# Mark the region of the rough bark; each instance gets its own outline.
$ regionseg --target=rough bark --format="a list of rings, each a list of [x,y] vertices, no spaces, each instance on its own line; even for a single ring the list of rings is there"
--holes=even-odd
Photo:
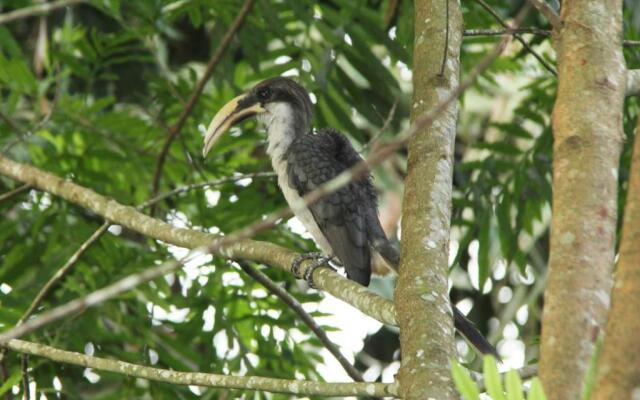
[[[220,237],[191,229],[177,228],[159,220],[140,213],[133,207],[123,205],[114,200],[98,194],[90,189],[80,186],[34,167],[12,161],[0,155],[0,174],[19,181],[30,184],[33,188],[43,190],[92,211],[110,221],[154,239],[185,248],[193,249],[210,245]],[[314,270],[314,282],[317,287],[352,305],[368,315],[386,324],[395,325],[395,309],[392,302],[376,295],[367,289],[324,268]],[[213,255],[230,259],[240,259],[262,263],[288,271],[296,257],[296,253],[271,243],[249,240],[240,240],[230,245],[220,247]],[[301,264],[302,273],[310,263]]]
[[[46,358],[58,362],[70,364],[102,371],[107,371],[134,377],[180,385],[194,385],[207,387],[250,390],[256,390],[297,395],[317,395],[325,397],[362,396],[393,396],[397,394],[397,384],[354,382],[343,383],[331,382],[318,382],[249,376],[237,376],[190,372],[182,372],[171,370],[155,368],[116,360],[90,356],[84,354],[62,350],[41,344],[14,339],[0,345],[14,351]]]
[[[429,127],[416,132],[408,144],[408,168],[403,205],[401,263],[395,298],[400,334],[402,364],[398,375],[400,397],[407,399],[444,399],[455,398],[450,372],[450,359],[455,356],[453,341],[453,329],[447,282],[453,160],[453,152],[458,106],[451,102]],[[411,116],[412,122],[420,115],[442,102],[459,85],[459,59],[462,34],[462,19],[458,0],[449,0],[448,13],[442,1],[415,1],[415,33],[413,74],[414,96]],[[442,76],[443,53],[446,48],[446,58]]]
[[[562,3],[562,27],[554,32],[559,74],[558,91],[552,119],[554,139],[553,180],[553,215],[551,231],[549,271],[542,324],[540,375],[548,398],[563,400],[578,399],[595,341],[602,330],[609,304],[612,265],[614,259],[616,223],[617,176],[622,137],[622,111],[625,89],[625,67],[622,51],[622,0],[568,0]]]
[[[615,273],[615,280],[612,296],[612,304],[605,330],[605,336],[598,366],[598,378],[597,385],[591,399],[595,400],[622,399],[634,399],[640,397],[640,342],[636,335],[640,330],[640,164],[640,119],[639,117],[635,138],[622,232],[619,250],[619,258]]]

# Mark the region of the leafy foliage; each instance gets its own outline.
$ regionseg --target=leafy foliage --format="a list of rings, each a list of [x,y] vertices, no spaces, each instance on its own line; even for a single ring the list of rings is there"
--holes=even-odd
[[[483,370],[483,379],[487,394],[494,400],[524,400],[522,381],[516,370],[510,370],[504,374],[504,387],[502,381],[502,377],[498,370],[495,359],[491,356],[485,356]],[[481,390],[477,382],[474,382],[466,371],[458,362],[454,360],[452,366],[452,375],[455,383],[458,390],[465,400],[479,400]],[[539,380],[535,377],[531,382],[528,392],[527,400],[546,400],[544,392]]]

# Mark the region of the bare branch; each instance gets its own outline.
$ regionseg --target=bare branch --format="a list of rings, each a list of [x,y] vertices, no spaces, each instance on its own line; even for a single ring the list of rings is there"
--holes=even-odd
[[[191,372],[182,372],[151,367],[77,353],[63,350],[41,344],[13,339],[1,345],[11,350],[35,356],[43,357],[53,361],[140,378],[179,385],[193,385],[217,388],[253,390],[309,396],[316,395],[337,397],[352,396],[397,396],[397,384],[353,382],[344,383],[330,382],[319,382],[270,378],[251,376],[230,376],[214,374]]]
[[[238,32],[254,5],[254,0],[246,0],[234,21],[225,34],[220,44],[208,64],[201,78],[198,82],[187,103],[177,121],[172,127],[170,131],[158,157],[152,183],[152,197],[158,193],[160,181],[162,177],[164,164],[171,145],[182,129],[187,119],[191,113],[205,86],[212,74],[216,66],[218,65],[236,33]],[[152,208],[151,215],[154,215],[155,208]]]
[[[529,0],[530,3],[543,14],[552,26],[554,30],[558,30],[562,27],[562,22],[559,16],[553,8],[544,0]]]
[[[550,31],[538,28],[520,28],[516,29],[510,28],[506,28],[504,29],[468,29],[464,31],[463,36],[467,37],[490,36],[498,36],[520,34],[532,34],[540,36],[552,36]]]
[[[627,70],[626,83],[626,87],[625,96],[636,96],[640,95],[640,69],[635,69],[633,70]]]
[[[530,34],[547,37],[552,35],[551,31],[538,28],[520,28],[518,29],[469,29],[465,30],[463,36],[468,37],[495,36],[499,36],[519,34]],[[640,46],[640,40],[623,40],[623,46],[628,47],[633,47]]]
[[[6,13],[0,15],[0,25],[5,24],[20,19],[36,16],[40,16],[51,12],[58,9],[86,2],[86,0],[61,0],[51,3],[42,3],[31,6],[22,8]]]
[[[141,210],[166,199],[173,196],[193,190],[215,186],[230,182],[236,182],[245,179],[253,179],[267,177],[276,177],[275,173],[271,172],[258,172],[256,173],[232,176],[217,179],[179,187],[173,190],[156,196],[137,206],[137,210]]]
[[[30,189],[31,187],[30,185],[26,184],[24,184],[15,189],[12,190],[1,195],[0,196],[0,202],[1,202],[5,201]]]
[[[268,289],[268,290],[279,298],[300,317],[303,323],[307,325],[316,336],[322,343],[325,348],[332,354],[354,381],[362,382],[364,380],[361,374],[342,354],[337,346],[330,340],[325,332],[305,310],[300,302],[299,302],[285,290],[274,282],[265,274],[246,263],[239,262],[240,267],[250,276]]]
[[[514,32],[513,35],[523,46],[526,50],[536,58],[543,66],[546,69],[555,76],[557,76],[557,73],[553,67],[540,55],[536,52],[520,34]],[[498,12],[493,9],[486,1],[482,0],[476,0],[479,4],[493,16],[503,27],[507,29],[511,29],[508,23],[502,18]]]

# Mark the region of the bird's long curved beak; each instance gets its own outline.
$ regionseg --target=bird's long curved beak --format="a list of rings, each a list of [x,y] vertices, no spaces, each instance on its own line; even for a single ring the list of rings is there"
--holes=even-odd
[[[219,138],[235,124],[239,123],[245,119],[266,111],[259,102],[247,105],[242,104],[246,102],[247,94],[243,94],[233,99],[223,106],[214,117],[209,126],[206,132],[204,139],[203,157],[205,157]]]

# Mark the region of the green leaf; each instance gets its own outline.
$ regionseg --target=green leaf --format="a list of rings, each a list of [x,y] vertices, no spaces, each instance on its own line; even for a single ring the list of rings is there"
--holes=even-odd
[[[0,387],[0,395],[2,395],[8,392],[15,385],[19,383],[22,378],[22,371],[20,370],[15,370],[5,382]]]
[[[496,361],[493,356],[485,356],[483,360],[483,374],[486,388],[489,395],[491,396],[493,400],[505,400],[504,393],[499,372],[498,371]]]
[[[545,396],[543,388],[538,378],[536,377],[534,378],[533,378],[531,382],[531,386],[527,399],[530,400],[546,400],[546,396]]]
[[[452,363],[452,374],[455,385],[458,390],[465,400],[479,400],[480,396],[479,391],[476,384],[470,377],[465,368],[460,365],[457,361],[453,360]]]
[[[524,400],[522,388],[522,383],[517,371],[513,370],[509,370],[505,375],[505,383],[507,396],[507,400]]]

